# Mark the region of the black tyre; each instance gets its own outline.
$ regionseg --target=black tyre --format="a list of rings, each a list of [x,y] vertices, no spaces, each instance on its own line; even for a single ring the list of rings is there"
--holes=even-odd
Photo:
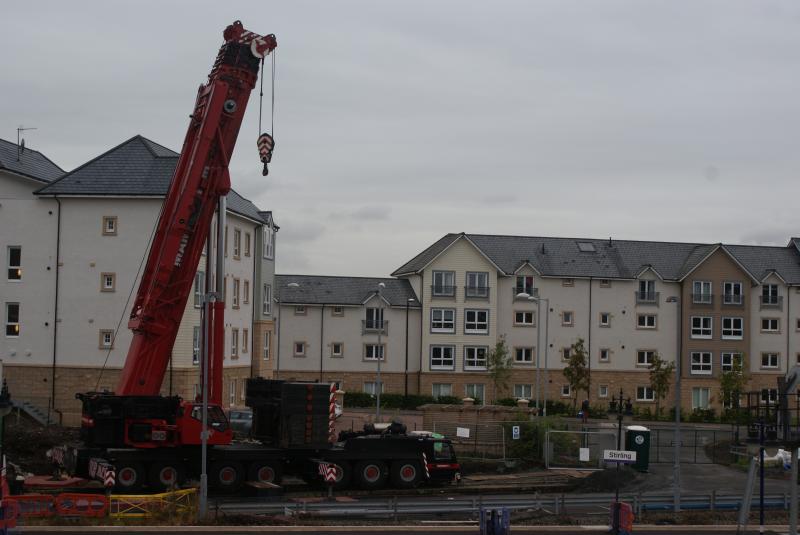
[[[248,481],[263,483],[281,484],[282,479],[282,468],[279,463],[267,461],[263,462],[257,461],[250,464],[248,471]]]
[[[381,461],[363,461],[356,464],[355,473],[358,484],[363,490],[376,490],[384,487],[388,479],[388,471],[385,463]]]
[[[332,463],[336,469],[336,479],[333,485],[335,490],[343,490],[349,488],[352,480],[352,467],[349,462],[341,461],[343,462]]]
[[[156,491],[162,491],[177,488],[182,484],[185,476],[183,464],[179,462],[159,462],[151,465],[148,474],[148,479],[150,488]]]
[[[210,483],[219,492],[227,494],[232,494],[240,490],[244,481],[244,469],[241,463],[234,461],[217,461],[212,464],[209,474]]]
[[[423,476],[419,462],[412,460],[407,460],[403,461],[396,461],[391,464],[391,481],[394,488],[404,489],[416,487],[421,481]]]
[[[147,481],[146,473],[142,464],[133,462],[121,462],[116,464],[116,471],[115,490],[120,493],[134,493],[140,491]]]

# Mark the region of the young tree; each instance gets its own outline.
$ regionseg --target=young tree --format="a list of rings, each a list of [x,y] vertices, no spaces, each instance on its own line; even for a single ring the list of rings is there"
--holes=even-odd
[[[739,397],[745,390],[747,382],[747,377],[744,371],[743,361],[744,355],[739,356],[735,355],[732,360],[732,368],[722,373],[720,377],[720,388],[722,401],[724,407],[730,406],[734,409],[739,409]]]
[[[588,399],[589,377],[589,371],[587,365],[587,356],[583,339],[579,338],[571,347],[570,355],[567,366],[563,369],[563,374],[570,387],[570,390],[573,395],[573,411],[577,405],[578,395],[580,391],[585,391]]]
[[[506,389],[512,372],[512,362],[510,353],[506,344],[505,337],[501,336],[494,348],[489,354],[487,361],[487,370],[493,386],[493,400],[496,402],[498,391]]]
[[[660,418],[661,400],[667,396],[670,386],[670,382],[674,374],[675,366],[674,362],[668,362],[663,359],[656,353],[652,358],[649,373],[650,385],[654,393],[656,402],[656,419]]]

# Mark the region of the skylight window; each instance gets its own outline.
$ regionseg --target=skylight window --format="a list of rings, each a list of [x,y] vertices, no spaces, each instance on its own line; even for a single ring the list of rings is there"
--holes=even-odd
[[[596,250],[595,245],[591,242],[577,242],[577,244],[579,251],[584,252],[596,252]]]

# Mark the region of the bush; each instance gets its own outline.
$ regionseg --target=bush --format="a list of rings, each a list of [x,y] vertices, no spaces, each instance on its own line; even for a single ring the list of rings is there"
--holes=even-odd
[[[416,410],[419,406],[427,404],[461,404],[461,399],[454,396],[442,396],[437,399],[431,396],[421,395],[412,395],[406,396],[402,394],[385,393],[381,395],[381,407],[389,409],[412,410]],[[376,402],[376,396],[363,392],[348,392],[345,396],[345,407],[364,408],[374,407]]]
[[[530,422],[506,422],[502,424],[507,438],[506,443],[506,455],[510,458],[522,460],[524,464],[539,464],[543,460],[545,436],[547,431],[553,429],[567,429],[566,424],[557,419],[547,418],[542,417]],[[512,428],[517,424],[520,428],[520,440],[508,440],[512,435]],[[555,448],[559,451],[560,445],[556,444]],[[554,440],[558,441],[561,436],[556,436]]]
[[[495,405],[510,407],[516,407],[517,405],[517,399],[515,398],[500,398],[495,401]]]
[[[571,403],[566,403],[558,401],[546,400],[546,407],[548,416],[557,415],[565,415],[574,416],[578,413],[573,410]]]
[[[688,422],[701,423],[712,423],[717,421],[716,414],[714,409],[698,409],[693,410],[688,417]]]

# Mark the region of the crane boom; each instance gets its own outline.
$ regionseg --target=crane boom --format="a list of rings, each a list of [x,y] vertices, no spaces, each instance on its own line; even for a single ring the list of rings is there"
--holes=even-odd
[[[200,86],[189,126],[171,184],[164,202],[157,228],[128,324],[134,334],[115,393],[124,396],[156,396],[160,391],[186,304],[191,291],[196,271],[211,225],[218,199],[230,190],[229,164],[250,94],[255,85],[261,60],[277,46],[274,35],[262,36],[245,30],[237,20],[224,31],[225,42],[220,49],[207,82]],[[219,302],[213,311],[212,369],[216,364],[221,368],[222,334],[224,303]],[[211,402],[221,402],[221,372],[212,377]]]

